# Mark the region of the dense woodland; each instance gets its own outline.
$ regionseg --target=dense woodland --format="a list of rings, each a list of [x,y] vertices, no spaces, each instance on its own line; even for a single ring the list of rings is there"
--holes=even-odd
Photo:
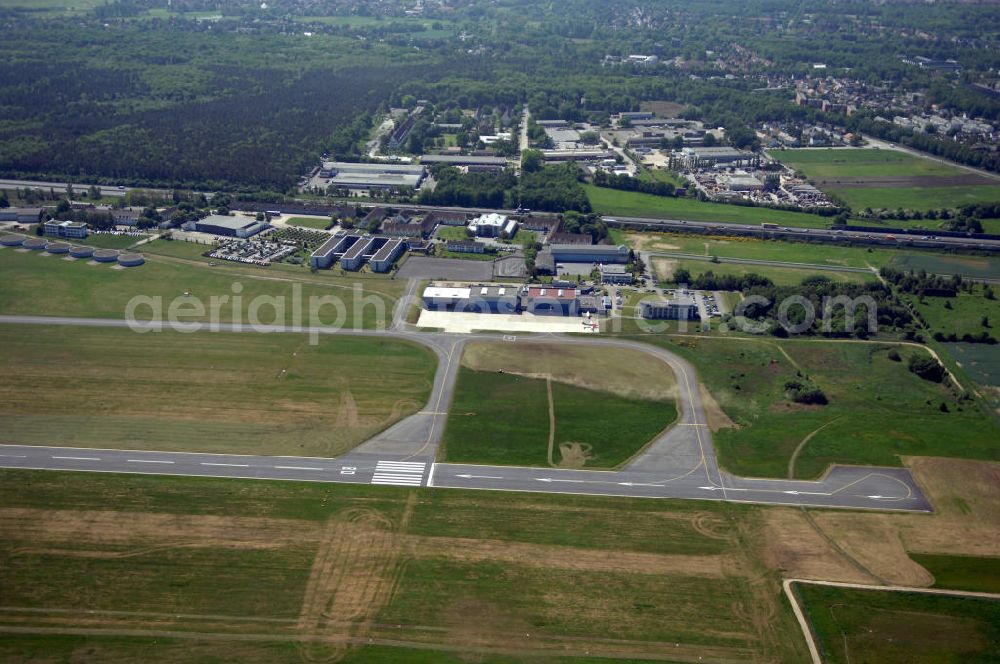
[[[459,0],[448,11],[428,2],[421,18],[405,16],[400,5],[372,0],[337,0],[322,4],[293,0],[276,8],[241,0],[116,0],[86,11],[1,9],[5,29],[0,55],[0,174],[191,188],[289,191],[324,151],[346,159],[360,159],[376,113],[390,106],[425,98],[444,114],[491,104],[511,107],[528,101],[536,117],[605,122],[611,113],[637,109],[644,100],[669,100],[685,105],[684,114],[724,128],[733,145],[752,147],[757,140],[746,124],[766,120],[827,120],[983,167],[999,169],[998,156],[902,131],[862,113],[848,120],[790,104],[787,95],[759,94],[759,71],[808,72],[813,61],[850,69],[854,77],[925,90],[929,100],[990,118],[1000,117],[1000,100],[971,86],[997,68],[995,17],[993,5],[914,4],[775,0],[692,2],[681,0],[573,0],[547,4],[526,0]],[[519,192],[541,210],[568,200],[568,209],[587,210],[566,181],[554,197],[528,179]],[[959,58],[964,68],[958,77],[945,79],[900,62],[900,54]],[[684,67],[647,69],[602,64],[604,56],[643,53],[684,60]],[[418,151],[435,132],[424,122],[410,139]],[[738,75],[722,77],[715,61],[738,62]],[[477,186],[476,197],[496,196]]]

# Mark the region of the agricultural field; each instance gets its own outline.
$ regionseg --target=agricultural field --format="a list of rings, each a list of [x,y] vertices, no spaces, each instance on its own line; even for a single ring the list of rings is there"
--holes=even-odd
[[[971,203],[994,202],[1000,199],[1000,181],[940,162],[899,151],[875,149],[798,149],[792,150],[771,151],[770,155],[790,167],[802,172],[820,188],[841,198],[856,211],[866,208],[905,209],[925,210],[955,207]]]
[[[677,418],[675,405],[676,382],[669,368],[645,354],[627,349],[521,344],[482,343],[469,344],[463,357],[454,400],[444,435],[444,459],[456,462],[571,467],[611,468],[626,461]]]
[[[155,450],[274,455],[331,456],[342,454],[398,420],[421,409],[426,403],[437,364],[434,355],[423,347],[407,342],[367,337],[324,337],[314,346],[305,335],[277,334],[175,333],[138,334],[128,329],[11,325],[0,327],[0,344],[5,350],[4,380],[0,390],[0,442],[9,443]]]
[[[638,192],[631,192],[587,185],[583,185],[593,210],[599,214],[715,222],[742,223],[753,225],[769,222],[792,227],[825,228],[832,224],[830,219],[810,214],[706,202],[695,199],[662,197]]]
[[[873,664],[885,662],[944,663],[992,662],[1000,658],[1000,601],[976,598],[831,587],[805,583],[796,584],[795,588],[816,636],[824,662],[835,663]]]
[[[5,590],[0,626],[16,626],[21,633],[0,639],[0,657],[7,661],[61,655],[115,661],[167,661],[171,658],[255,662],[448,662],[516,663],[566,662],[581,663],[712,659],[801,661],[806,647],[789,608],[780,600],[778,576],[766,563],[778,545],[760,534],[768,515],[760,508],[710,503],[425,490],[257,481],[0,470],[0,584]],[[86,624],[86,638],[68,627]]]
[[[927,353],[920,348],[887,343],[864,343],[817,340],[780,341],[771,339],[697,338],[680,336],[670,339],[647,337],[693,361],[710,396],[708,413],[721,465],[737,474],[751,476],[817,478],[833,463],[898,466],[906,455],[996,459],[997,424],[973,403],[961,402],[949,387],[920,379],[906,368],[909,355]],[[785,383],[806,378],[824,391],[830,403],[824,406],[796,404],[786,397]],[[898,363],[888,358],[888,354],[894,347],[902,358]]]
[[[105,265],[7,249],[0,250],[0,278],[6,287],[0,290],[0,313],[7,314],[125,318],[127,304],[137,296],[160,297],[164,313],[172,302],[182,297],[182,303],[194,298],[206,307],[203,315],[184,315],[184,322],[211,320],[213,296],[229,298],[218,302],[218,321],[249,321],[249,308],[257,297],[277,297],[286,303],[283,314],[275,315],[273,308],[260,299],[259,319],[263,322],[292,322],[294,296],[300,284],[304,323],[309,320],[310,297],[339,297],[344,307],[342,317],[334,305],[317,305],[319,314],[313,323],[320,325],[332,325],[342,318],[343,326],[371,328],[391,322],[392,308],[405,287],[404,281],[354,275],[341,278],[327,272],[307,276],[307,271],[289,265],[286,274],[299,275],[294,279],[283,277],[283,271],[275,269],[262,270],[219,261],[213,268],[200,254],[203,246],[176,242],[159,241],[150,245],[151,253],[162,251],[198,254],[198,264],[175,257],[148,255],[146,265],[124,270]],[[137,319],[150,320],[148,307],[136,310]],[[242,300],[232,298],[238,292]],[[193,311],[184,304],[184,312]]]

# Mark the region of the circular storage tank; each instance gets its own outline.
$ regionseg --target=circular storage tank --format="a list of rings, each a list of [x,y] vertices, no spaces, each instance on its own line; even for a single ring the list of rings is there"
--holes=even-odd
[[[26,238],[18,235],[5,235],[0,238],[0,245],[7,247],[14,247],[21,246]]]
[[[66,254],[71,250],[71,245],[67,243],[63,242],[49,242],[46,246],[46,251],[51,254]]]
[[[70,255],[75,258],[90,258],[94,254],[95,250],[93,247],[85,246],[75,246],[70,251]]]
[[[40,250],[45,249],[48,243],[45,239],[36,237],[34,238],[29,238],[24,241],[22,245],[25,248],[32,250]]]
[[[107,263],[112,262],[116,262],[120,252],[114,249],[98,249],[93,254],[93,259],[98,262],[103,262]]]
[[[143,254],[131,253],[121,254],[118,258],[119,264],[126,267],[132,267],[142,265],[144,262],[144,258]]]

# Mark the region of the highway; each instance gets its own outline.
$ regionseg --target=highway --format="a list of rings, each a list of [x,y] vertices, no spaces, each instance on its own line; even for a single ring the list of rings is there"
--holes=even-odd
[[[907,469],[835,466],[818,481],[740,478],[720,469],[701,401],[701,395],[694,367],[682,358],[659,347],[621,339],[553,335],[517,336],[515,342],[600,345],[636,349],[669,366],[678,380],[678,420],[621,470],[607,471],[437,463],[438,448],[451,401],[463,345],[472,340],[505,340],[504,335],[425,333],[396,329],[388,331],[268,326],[223,328],[223,332],[333,334],[402,338],[424,344],[437,354],[439,362],[429,400],[424,409],[398,422],[345,455],[335,458],[204,454],[170,451],[84,449],[56,446],[0,445],[0,467],[54,470],[354,483],[396,486],[558,493],[645,498],[699,499],[801,506],[926,512],[932,509]],[[0,324],[127,327],[125,320],[21,316],[0,316]],[[408,303],[404,297],[398,309],[404,311]]]

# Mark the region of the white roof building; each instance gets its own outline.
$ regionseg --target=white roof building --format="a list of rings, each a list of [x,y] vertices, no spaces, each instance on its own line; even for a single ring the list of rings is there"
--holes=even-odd
[[[475,218],[469,223],[468,227],[475,235],[483,237],[499,237],[506,232],[507,237],[514,237],[518,228],[518,223],[514,220],[509,219],[507,216],[496,213],[488,213]]]

